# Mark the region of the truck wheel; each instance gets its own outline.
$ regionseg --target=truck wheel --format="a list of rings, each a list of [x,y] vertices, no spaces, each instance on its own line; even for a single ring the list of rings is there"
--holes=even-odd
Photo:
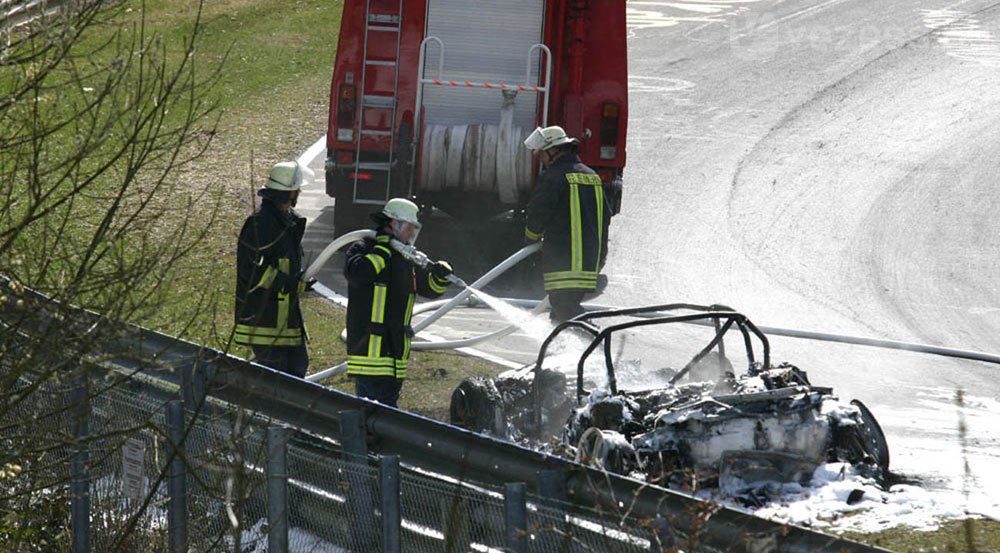
[[[497,433],[498,419],[501,414],[499,394],[491,380],[480,377],[465,378],[452,394],[450,404],[450,420],[452,424],[476,432],[487,431]]]

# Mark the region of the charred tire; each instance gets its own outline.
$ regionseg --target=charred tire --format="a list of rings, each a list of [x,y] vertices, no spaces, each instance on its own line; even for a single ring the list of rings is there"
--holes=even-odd
[[[890,462],[890,456],[887,441],[883,431],[870,410],[859,400],[851,400],[851,404],[858,408],[863,423],[858,430],[858,437],[866,454],[871,457],[878,466],[884,471],[888,471]]]
[[[450,404],[450,420],[452,424],[476,432],[489,431],[494,433],[499,431],[499,423],[502,415],[500,398],[495,385],[490,379],[479,377],[465,378],[452,394]]]
[[[624,439],[622,435],[617,432],[609,430],[603,430],[596,427],[589,427],[582,435],[577,445],[576,456],[576,462],[590,465],[619,474],[626,474],[637,465],[636,451]]]
[[[572,412],[575,404],[568,395],[567,378],[565,374],[555,370],[543,369],[537,376],[540,392],[541,409],[544,414],[542,427],[536,430],[538,436],[558,436],[565,422]],[[532,413],[534,408],[533,403],[528,407]],[[530,390],[528,397],[531,398],[534,390]]]

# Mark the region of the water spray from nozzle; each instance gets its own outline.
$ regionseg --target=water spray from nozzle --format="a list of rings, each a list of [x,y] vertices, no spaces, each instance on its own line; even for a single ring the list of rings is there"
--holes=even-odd
[[[390,246],[405,258],[418,267],[426,269],[432,262],[428,256],[411,245],[407,244],[395,239],[390,239]],[[462,279],[453,274],[451,274],[444,278],[454,284],[467,288],[469,287]]]

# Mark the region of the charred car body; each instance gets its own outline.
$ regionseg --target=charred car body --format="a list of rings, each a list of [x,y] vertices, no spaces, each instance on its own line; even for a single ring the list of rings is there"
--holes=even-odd
[[[451,396],[451,417],[453,424],[541,447],[620,474],[642,476],[649,481],[678,489],[717,485],[720,479],[747,484],[768,481],[807,483],[818,464],[838,461],[851,463],[862,473],[882,482],[889,475],[889,453],[883,432],[869,410],[859,401],[841,402],[830,388],[811,385],[805,372],[790,364],[771,365],[770,343],[747,317],[723,306],[668,305],[587,313],[557,326],[543,342],[535,364],[489,379],[478,377],[464,380]],[[635,390],[619,389],[619,372],[630,361],[614,354],[613,338],[643,327],[701,323],[713,337],[679,369],[661,368],[645,372]],[[560,370],[549,352],[554,342],[573,334],[583,350],[575,358],[576,386],[568,387],[571,371]],[[725,336],[732,331],[746,353],[746,373],[736,375],[725,354]],[[598,387],[586,375],[586,367],[594,368],[596,360],[606,380]],[[653,388],[647,384],[657,376],[666,382]]]

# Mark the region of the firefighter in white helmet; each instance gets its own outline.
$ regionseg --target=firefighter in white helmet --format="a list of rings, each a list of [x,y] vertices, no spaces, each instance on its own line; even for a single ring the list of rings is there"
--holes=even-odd
[[[306,220],[295,212],[293,208],[304,182],[311,178],[313,171],[293,161],[275,164],[264,186],[257,193],[262,199],[259,207],[246,219],[239,236],[237,251],[237,276],[234,342],[252,347],[255,361],[280,371],[301,377],[305,376],[308,364],[305,330],[298,298],[309,286],[302,278],[302,241]]]
[[[555,322],[565,321],[583,312],[581,304],[584,294],[596,290],[599,272],[606,256],[608,211],[602,181],[594,171],[581,162],[577,154],[579,140],[569,137],[559,125],[536,129],[523,143],[526,147],[536,153],[545,170],[539,177],[528,205],[524,235],[527,243],[543,240],[542,263],[544,286],[552,306],[550,317]]]
[[[406,377],[410,346],[413,333],[410,322],[416,294],[432,299],[441,296],[449,284],[447,278],[453,271],[448,263],[439,261],[422,268],[416,266],[390,247],[391,238],[413,246],[421,227],[418,217],[418,205],[404,198],[393,198],[386,203],[382,210],[371,215],[376,224],[376,236],[356,242],[349,249],[346,256],[345,273],[348,283],[347,335],[348,375],[355,378],[356,394],[396,408],[403,381]]]

